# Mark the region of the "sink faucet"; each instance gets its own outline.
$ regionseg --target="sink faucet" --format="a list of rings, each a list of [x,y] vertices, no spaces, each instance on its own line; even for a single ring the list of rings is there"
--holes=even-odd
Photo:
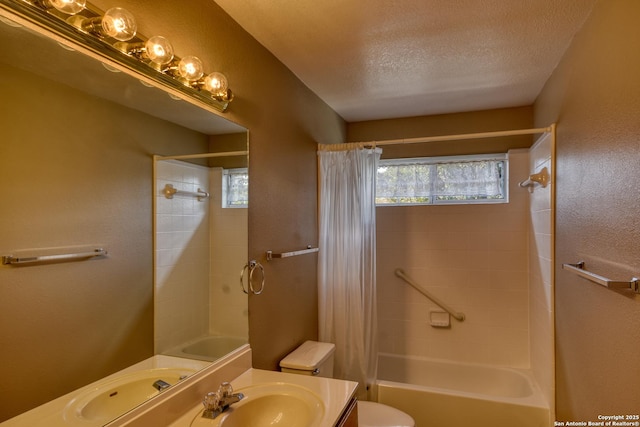
[[[217,392],[210,392],[203,398],[203,404],[205,408],[203,412],[202,417],[211,419],[215,419],[219,415],[229,408],[229,406],[240,401],[245,396],[241,393],[233,393],[233,388],[229,382],[223,382],[220,386]]]
[[[160,379],[153,383],[153,387],[157,389],[158,391],[162,391],[171,386],[170,385],[170,384]]]

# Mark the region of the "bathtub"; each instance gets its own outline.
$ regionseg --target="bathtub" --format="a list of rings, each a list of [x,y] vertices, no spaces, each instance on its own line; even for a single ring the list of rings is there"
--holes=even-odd
[[[377,401],[400,409],[413,417],[417,427],[548,427],[550,423],[549,408],[529,371],[483,365],[450,362],[440,360],[380,353],[378,361]]]
[[[243,345],[247,344],[248,340],[242,337],[218,336],[204,336],[183,344],[165,353],[166,354],[179,357],[192,358],[203,360],[214,361],[224,356],[237,349]]]

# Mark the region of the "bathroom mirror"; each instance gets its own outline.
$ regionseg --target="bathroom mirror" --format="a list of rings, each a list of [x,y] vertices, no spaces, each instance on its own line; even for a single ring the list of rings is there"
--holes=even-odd
[[[151,83],[148,76],[136,77],[135,73],[118,72],[58,37],[51,38],[4,19],[0,23],[0,113],[0,178],[4,188],[0,211],[0,256],[30,257],[53,256],[104,249],[104,255],[74,260],[62,259],[22,265],[0,265],[0,373],[4,379],[0,394],[0,423],[8,419],[150,357],[159,352],[208,362],[216,357],[199,357],[200,351],[185,351],[181,343],[195,344],[193,332],[186,327],[202,321],[195,329],[199,335],[225,336],[228,351],[246,340],[247,321],[246,298],[237,282],[246,258],[245,248],[243,260],[214,256],[214,250],[241,253],[246,244],[246,208],[227,209],[196,221],[204,203],[177,195],[171,200],[163,198],[161,181],[194,185],[196,178],[177,170],[192,169],[205,178],[209,209],[220,211],[224,170],[247,168],[247,154],[209,158],[154,160],[153,155],[172,156],[248,150],[248,131],[181,93]],[[183,239],[180,248],[171,248],[175,268],[157,262],[164,247],[157,247],[159,233],[179,233]],[[217,277],[219,285],[193,285],[202,275]],[[214,310],[217,317],[210,315],[212,300],[223,300],[225,310]],[[161,324],[175,326],[167,340],[158,331]],[[210,261],[203,274],[192,267],[204,257]],[[160,198],[169,203],[169,213],[153,209]],[[154,175],[154,164],[170,164],[170,171]],[[197,231],[197,238],[188,239],[185,223]],[[0,16],[14,18],[1,0]],[[191,301],[205,302],[196,317]],[[224,276],[221,266],[233,272],[233,277]],[[176,216],[174,224],[167,223],[168,216]],[[208,256],[201,248],[209,246]]]

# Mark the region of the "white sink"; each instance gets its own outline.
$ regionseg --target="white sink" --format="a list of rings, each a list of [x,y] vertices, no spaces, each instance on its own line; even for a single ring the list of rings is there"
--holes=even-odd
[[[182,377],[196,372],[187,368],[155,368],[130,373],[120,376],[109,381],[101,382],[94,387],[86,390],[73,398],[65,407],[63,413],[64,419],[69,422],[78,421],[93,425],[102,425],[137,406],[151,397],[157,395],[160,391],[154,387],[154,382],[161,380],[171,385],[179,382]]]
[[[200,410],[191,423],[191,427],[276,427],[281,426],[293,427],[297,426],[306,427],[318,427],[324,416],[325,410],[322,398],[306,387],[289,383],[275,382],[269,383],[256,384],[234,390],[234,393],[241,393],[245,396],[241,401],[232,405],[223,413],[214,419],[203,418]]]

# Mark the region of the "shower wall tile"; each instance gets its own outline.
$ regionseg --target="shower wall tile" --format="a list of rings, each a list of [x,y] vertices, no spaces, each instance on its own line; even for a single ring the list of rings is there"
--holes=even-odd
[[[528,175],[529,159],[527,151],[517,150],[510,154],[510,204],[391,207],[377,207],[377,272],[380,350],[385,352],[518,367],[529,367],[529,287],[528,283],[529,259],[529,201],[527,192],[516,184]],[[394,275],[395,268],[401,268],[419,284],[458,311],[466,313],[466,320],[462,323],[451,318],[451,327],[444,329],[432,327],[429,322],[429,311],[441,309]]]
[[[176,195],[172,199],[168,199],[161,193],[166,184],[172,184],[177,190],[194,191],[209,188],[209,172],[207,168],[182,162],[166,161],[157,163],[156,186],[158,193],[156,197],[156,231],[155,326],[154,331],[156,352],[161,352],[174,347],[186,341],[206,334],[209,322],[208,292],[210,251],[209,246],[209,214],[208,201],[199,201],[193,197]]]
[[[530,236],[529,262],[530,266],[530,322],[531,368],[543,393],[553,409],[555,392],[554,365],[554,337],[553,260],[554,256],[553,193],[554,182],[552,178],[549,184],[545,189],[537,185],[530,194],[531,201],[529,230]],[[546,167],[549,172],[553,177],[553,151],[552,138],[548,136],[535,144],[530,151],[530,162],[529,167],[530,173],[536,173]]]

